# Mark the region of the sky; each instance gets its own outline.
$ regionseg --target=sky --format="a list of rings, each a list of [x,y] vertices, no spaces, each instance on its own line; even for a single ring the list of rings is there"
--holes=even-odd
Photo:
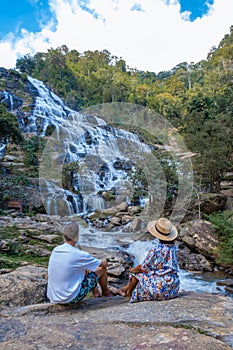
[[[128,67],[130,68],[158,73],[165,70],[170,70],[181,62],[196,63],[206,58],[211,49],[219,44],[223,37],[230,32],[230,28],[233,24],[233,0],[13,0],[9,1],[0,0],[0,67],[9,68],[15,68],[17,58],[27,55],[33,55],[37,52],[45,52],[49,49],[66,45],[70,50],[74,49],[81,53],[88,50],[107,50],[113,55],[125,60]]]

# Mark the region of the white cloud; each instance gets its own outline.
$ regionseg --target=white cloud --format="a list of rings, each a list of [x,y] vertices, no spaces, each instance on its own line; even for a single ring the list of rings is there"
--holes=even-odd
[[[233,0],[216,0],[210,11],[208,16],[197,19],[193,22],[188,21],[186,16],[180,16],[180,4],[176,1],[154,0],[127,0],[90,0],[87,10],[79,8],[76,0],[51,0],[50,4],[57,22],[56,31],[51,31],[51,23],[40,32],[35,34],[22,30],[22,38],[13,42],[12,35],[0,43],[0,66],[7,68],[14,67],[16,59],[19,55],[38,52],[46,52],[48,48],[55,48],[64,44],[71,49],[75,49],[80,52],[87,50],[100,50],[107,49],[112,54],[124,58],[129,67],[157,72],[173,68],[177,64],[183,62],[195,62],[205,59],[212,46],[219,44],[224,35],[228,33],[232,24]],[[144,11],[131,11],[136,6],[141,6]]]
[[[181,18],[185,21],[189,21],[190,20],[191,12],[189,11],[185,11],[181,13]]]

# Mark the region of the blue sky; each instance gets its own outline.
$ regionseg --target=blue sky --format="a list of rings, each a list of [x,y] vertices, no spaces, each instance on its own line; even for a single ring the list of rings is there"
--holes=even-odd
[[[191,20],[189,21],[193,21],[198,18],[202,18],[204,16],[208,14],[210,7],[214,2],[214,0],[208,0],[208,2],[205,0],[179,0],[181,8],[180,12],[182,13],[186,12],[186,11],[190,13],[189,19]]]
[[[12,0],[10,1],[2,1],[1,5],[0,18],[0,37],[1,39],[10,32],[15,32],[16,34],[20,34],[20,29],[24,28],[30,31],[36,32],[40,30],[42,25],[48,22],[52,14],[49,8],[49,0],[41,0],[37,1],[29,0]]]
[[[0,66],[7,68],[13,68],[18,57],[41,51],[45,52],[51,47],[55,48],[64,44],[70,49],[75,49],[80,52],[87,50],[100,50],[107,49],[113,54],[124,59],[130,67],[144,70],[159,71],[173,68],[176,64],[186,61],[196,62],[205,58],[212,47],[217,45],[233,24],[233,0],[12,0],[1,2],[0,21]]]

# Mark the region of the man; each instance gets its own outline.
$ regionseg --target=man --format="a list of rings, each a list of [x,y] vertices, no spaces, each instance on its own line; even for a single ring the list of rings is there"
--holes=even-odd
[[[76,303],[83,299],[92,290],[94,297],[99,297],[101,296],[97,287],[98,281],[101,288],[102,296],[114,296],[113,292],[107,287],[107,261],[94,258],[90,254],[79,249],[75,246],[79,238],[79,227],[76,221],[66,225],[63,236],[64,240],[63,244],[58,246],[53,250],[49,260],[48,271],[48,277],[47,296],[51,303]]]

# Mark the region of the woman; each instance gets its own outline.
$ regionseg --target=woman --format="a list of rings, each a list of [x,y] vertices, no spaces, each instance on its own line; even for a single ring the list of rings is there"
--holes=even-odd
[[[177,250],[174,244],[174,242],[178,235],[177,230],[168,219],[160,218],[159,220],[155,220],[150,222],[147,227],[149,232],[155,237],[159,239],[159,242],[154,241],[154,245],[148,252],[146,257],[142,263],[134,267],[130,271],[130,280],[128,284],[121,288],[121,295],[127,296],[130,300],[131,303],[140,301],[155,300],[162,300],[175,298],[179,292],[180,282],[178,272],[178,265]]]

